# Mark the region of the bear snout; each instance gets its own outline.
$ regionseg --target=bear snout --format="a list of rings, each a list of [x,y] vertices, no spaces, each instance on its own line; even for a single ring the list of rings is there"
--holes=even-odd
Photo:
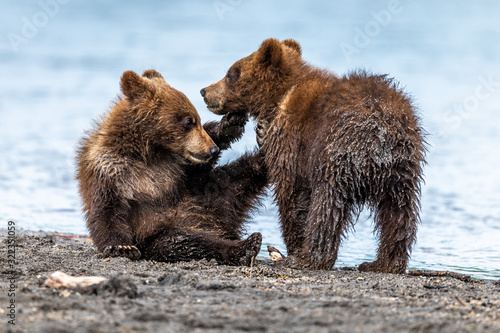
[[[228,111],[224,111],[224,100],[223,96],[224,88],[220,81],[200,90],[200,93],[203,98],[205,103],[207,106],[208,110],[216,114],[221,115],[226,113]]]
[[[210,154],[210,158],[211,158],[215,155],[220,151],[219,147],[217,145],[213,145],[209,150]]]

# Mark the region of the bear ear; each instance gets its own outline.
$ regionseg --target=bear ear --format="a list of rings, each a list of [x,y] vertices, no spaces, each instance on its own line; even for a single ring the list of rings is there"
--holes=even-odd
[[[302,55],[302,51],[301,47],[299,43],[293,39],[287,39],[282,41],[282,44],[287,46],[295,50],[300,55]]]
[[[121,80],[121,89],[124,95],[130,99],[133,100],[137,98],[146,94],[148,89],[147,85],[144,79],[134,72],[132,71],[127,71],[123,73]]]
[[[142,75],[142,76],[150,79],[157,78],[161,79],[164,81],[165,81],[162,75],[157,71],[153,69],[147,69]]]
[[[283,63],[283,52],[281,43],[276,39],[271,38],[264,41],[257,52],[257,61],[266,67],[269,68],[279,69]]]

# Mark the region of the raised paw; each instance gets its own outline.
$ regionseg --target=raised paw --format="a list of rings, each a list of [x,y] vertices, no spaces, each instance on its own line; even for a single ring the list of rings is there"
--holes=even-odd
[[[260,251],[261,246],[262,242],[262,235],[259,233],[253,233],[244,241],[244,245],[245,249],[244,255],[240,258],[240,265],[245,266],[249,266],[252,264],[253,260],[258,254]]]
[[[136,247],[132,245],[116,245],[114,246],[108,246],[104,249],[103,254],[104,256],[109,257],[124,257],[128,258],[132,260],[136,260],[140,258],[141,254],[140,250]]]
[[[248,115],[244,113],[227,113],[222,119],[218,127],[216,143],[220,149],[224,150],[229,148],[232,143],[240,139],[243,135],[245,129],[245,125],[248,120]]]
[[[220,123],[224,126],[235,126],[233,125],[241,126],[245,126],[248,120],[248,116],[247,113],[241,112],[234,112],[226,114],[222,119]]]

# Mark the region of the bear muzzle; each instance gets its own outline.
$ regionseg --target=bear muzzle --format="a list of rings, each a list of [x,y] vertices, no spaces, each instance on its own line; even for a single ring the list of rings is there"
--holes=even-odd
[[[220,150],[218,146],[214,145],[209,148],[209,150],[207,154],[203,154],[195,153],[191,151],[188,151],[190,160],[195,163],[205,163],[207,162],[215,156]]]
[[[214,97],[218,95],[213,90],[209,92],[206,90],[214,87],[210,86],[211,87],[204,88],[200,90],[200,94],[204,99],[205,104],[206,102],[207,108],[208,110],[216,114],[224,114],[224,113],[220,111],[223,109],[223,102],[219,97],[217,101]]]

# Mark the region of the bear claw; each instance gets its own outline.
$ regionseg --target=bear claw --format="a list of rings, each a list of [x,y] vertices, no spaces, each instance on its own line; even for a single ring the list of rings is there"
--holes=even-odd
[[[139,249],[136,247],[132,245],[116,245],[114,246],[108,246],[104,249],[103,254],[104,256],[109,257],[125,257],[130,259],[135,260],[139,259],[141,257],[141,253]]]

